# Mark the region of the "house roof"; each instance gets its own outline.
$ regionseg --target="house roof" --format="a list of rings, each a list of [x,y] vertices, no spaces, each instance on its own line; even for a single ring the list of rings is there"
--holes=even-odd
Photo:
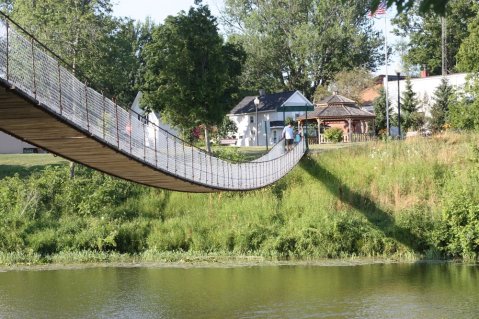
[[[360,99],[363,105],[364,106],[368,105],[372,105],[373,101],[378,97],[380,96],[380,90],[383,86],[381,82],[380,84],[375,84],[374,86],[367,88],[361,92],[361,94]]]
[[[375,115],[359,108],[354,101],[343,96],[335,94],[326,98],[319,102],[315,108],[315,110],[308,114],[308,118],[311,119],[315,118],[322,119],[337,119],[360,118],[375,118]],[[302,116],[297,119],[303,120],[307,117]]]
[[[339,104],[344,105],[350,104],[355,105],[355,101],[352,100],[343,96],[336,94],[334,94],[330,96],[325,98],[317,103],[317,104],[319,107],[324,106],[335,104]]]
[[[258,108],[258,112],[270,111],[274,111],[285,102],[293,95],[298,91],[289,91],[287,92],[276,93],[270,94],[266,94],[258,97],[260,101]],[[252,113],[256,112],[256,107],[254,103],[254,99],[258,96],[247,96],[233,108],[230,112],[230,114],[239,114]]]

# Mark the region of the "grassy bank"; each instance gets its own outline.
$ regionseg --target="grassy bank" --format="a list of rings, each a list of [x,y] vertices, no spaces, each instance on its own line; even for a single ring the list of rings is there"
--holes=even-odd
[[[186,194],[146,188],[80,168],[75,179],[69,179],[67,165],[50,166],[23,176],[8,176],[0,180],[0,263],[80,262],[113,261],[123,258],[144,261],[180,260],[189,256],[220,256],[231,258],[238,256],[259,256],[268,260],[355,257],[375,257],[413,260],[421,258],[457,258],[475,261],[479,252],[479,135],[463,135],[449,134],[429,139],[420,139],[401,142],[377,142],[325,152],[307,157],[287,176],[270,187],[252,192],[207,194]]]

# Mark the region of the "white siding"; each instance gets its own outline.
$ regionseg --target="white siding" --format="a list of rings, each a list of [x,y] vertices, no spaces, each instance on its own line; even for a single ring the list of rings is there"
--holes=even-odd
[[[237,125],[238,130],[236,134],[237,142],[237,146],[257,146],[256,125],[256,113],[246,113],[248,114],[234,115],[229,114],[229,118]],[[273,130],[277,130],[277,141],[281,140],[281,135],[282,129],[270,129],[270,121],[283,121],[283,112],[270,111],[272,112],[258,112],[258,129],[259,135],[258,146],[266,146],[266,134],[270,146],[275,144]],[[306,112],[285,112],[285,119],[292,118],[295,122],[296,118],[296,115],[301,116]],[[250,122],[251,115],[253,118],[253,123]],[[267,135],[265,129],[265,120],[267,129]]]
[[[415,93],[419,103],[419,111],[424,112],[427,117],[430,117],[431,108],[434,103],[434,92],[441,82],[442,76],[430,76],[432,77],[418,78],[411,79],[412,88]],[[389,81],[388,86],[389,99],[394,113],[397,114],[398,90],[397,81]],[[466,73],[461,73],[459,74],[452,74],[447,76],[449,84],[457,89],[461,90],[466,82]],[[401,96],[405,90],[406,80],[402,80],[398,83]]]
[[[28,149],[28,148],[32,149],[36,147],[27,143],[17,139],[14,137],[3,132],[0,132],[0,154],[20,154],[24,152],[24,149]]]

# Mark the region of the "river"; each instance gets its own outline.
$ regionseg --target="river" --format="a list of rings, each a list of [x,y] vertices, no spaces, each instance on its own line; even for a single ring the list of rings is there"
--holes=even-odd
[[[472,265],[436,263],[417,263],[413,264],[370,264],[349,266],[285,265],[227,267],[163,267],[146,266],[134,267],[107,267],[43,270],[8,270],[0,273],[0,318],[176,318],[180,319],[199,318],[427,318],[479,318],[479,267]]]

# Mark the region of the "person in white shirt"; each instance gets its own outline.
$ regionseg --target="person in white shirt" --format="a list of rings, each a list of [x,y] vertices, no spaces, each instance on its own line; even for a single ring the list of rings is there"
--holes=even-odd
[[[286,151],[290,151],[291,150],[293,146],[294,134],[291,122],[286,126],[284,128],[282,134],[282,138],[286,139],[285,140],[285,147]]]

